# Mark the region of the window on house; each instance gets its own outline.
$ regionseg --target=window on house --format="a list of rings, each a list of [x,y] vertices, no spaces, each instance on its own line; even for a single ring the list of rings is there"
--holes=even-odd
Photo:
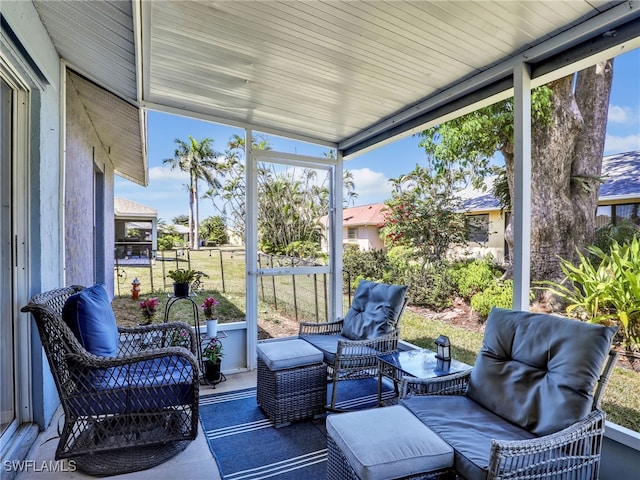
[[[485,243],[488,241],[489,231],[489,214],[482,214],[478,215],[467,216],[467,222],[468,242]]]
[[[612,223],[612,205],[603,205],[597,207],[596,218],[596,228],[608,225]]]
[[[614,206],[615,212],[615,223],[618,224],[624,220],[629,220],[636,225],[640,225],[640,206],[639,202],[634,204],[623,204]]]
[[[347,239],[352,240],[358,239],[358,228],[356,227],[348,227],[347,234]]]
[[[637,225],[640,225],[640,203],[633,203],[629,204],[605,205],[598,206],[596,214],[596,227],[599,227],[612,224],[614,225],[618,225],[625,221],[629,221]]]

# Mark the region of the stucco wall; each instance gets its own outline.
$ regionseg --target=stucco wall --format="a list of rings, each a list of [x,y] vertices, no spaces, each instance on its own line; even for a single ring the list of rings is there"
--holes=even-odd
[[[343,244],[357,244],[361,250],[365,251],[370,250],[377,250],[384,249],[384,243],[380,237],[380,229],[376,226],[371,225],[367,226],[357,226],[357,239],[348,239],[348,233],[349,227],[343,227]],[[326,241],[323,240],[323,249],[327,250]],[[328,230],[325,230],[325,238],[327,238]]]
[[[113,265],[114,218],[113,209],[113,168],[72,83],[68,81],[66,95],[66,144],[65,167],[65,279],[67,285],[77,284],[92,285],[95,280],[107,283],[109,292],[113,292],[113,266],[109,269],[108,264]],[[96,234],[106,247],[97,252],[94,240],[94,225]],[[95,215],[96,208],[102,210],[105,214]],[[95,258],[100,263],[97,269],[95,265]],[[112,274],[105,275],[106,271]]]

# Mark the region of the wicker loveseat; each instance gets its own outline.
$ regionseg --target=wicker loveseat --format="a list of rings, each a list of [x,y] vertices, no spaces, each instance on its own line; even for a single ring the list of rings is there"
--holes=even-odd
[[[64,415],[64,421],[56,453],[56,459],[73,458],[78,469],[95,476],[114,475],[149,468],[163,462],[185,448],[198,434],[198,368],[195,354],[196,342],[194,333],[186,323],[177,322],[131,328],[117,327],[106,292],[101,284],[85,289],[79,285],[36,294],[22,310],[33,314],[57,389]]]
[[[471,371],[429,379],[403,378],[400,405],[330,416],[327,420],[328,442],[328,480],[358,479],[432,478],[433,473],[463,480],[598,480],[605,414],[600,409],[600,400],[616,358],[610,346],[616,329],[556,316],[493,308],[487,321],[482,348]]]
[[[487,322],[482,346],[473,369],[466,373],[433,379],[404,379],[400,404],[408,409],[432,430],[454,448],[454,468],[464,479],[570,479],[593,480],[598,478],[605,414],[600,409],[600,400],[617,356],[610,346],[617,327],[605,327],[556,316],[493,308]]]

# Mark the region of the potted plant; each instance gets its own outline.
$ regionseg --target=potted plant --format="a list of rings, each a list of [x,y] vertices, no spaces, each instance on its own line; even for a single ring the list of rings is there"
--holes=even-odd
[[[138,303],[139,304],[144,320],[140,325],[148,325],[153,323],[156,313],[156,311],[160,303],[157,297],[153,297]]]
[[[217,330],[218,318],[215,316],[217,304],[218,306],[220,302],[213,297],[207,297],[204,301],[201,307],[205,316],[206,322],[206,326],[207,336],[210,338],[217,338]]]
[[[189,284],[198,276],[202,276],[206,277],[207,275],[203,272],[190,269],[182,269],[180,268],[175,270],[170,270],[167,275],[170,278],[174,281],[174,295],[177,297],[185,297],[189,295]]]
[[[221,375],[221,359],[223,356],[223,347],[221,342],[217,338],[213,338],[208,343],[202,352],[205,379],[212,382],[219,382]]]

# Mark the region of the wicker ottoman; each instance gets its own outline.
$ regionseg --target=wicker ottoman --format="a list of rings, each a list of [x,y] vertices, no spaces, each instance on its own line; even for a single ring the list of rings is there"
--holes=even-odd
[[[348,480],[430,479],[436,473],[449,471],[453,464],[453,449],[407,409],[402,406],[392,406],[381,408],[330,415],[326,421],[328,450],[327,480]]]
[[[258,363],[257,386],[257,403],[273,423],[278,427],[284,426],[295,420],[311,417],[317,414],[324,413],[327,393],[326,366],[323,362],[323,353],[303,340],[296,339],[283,341],[269,341],[257,344]]]

